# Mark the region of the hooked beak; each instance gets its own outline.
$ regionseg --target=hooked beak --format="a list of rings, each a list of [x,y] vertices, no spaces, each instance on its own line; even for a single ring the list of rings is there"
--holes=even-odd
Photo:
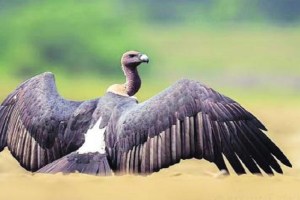
[[[143,62],[149,63],[149,59],[147,55],[143,54],[142,53],[139,57],[139,59]]]

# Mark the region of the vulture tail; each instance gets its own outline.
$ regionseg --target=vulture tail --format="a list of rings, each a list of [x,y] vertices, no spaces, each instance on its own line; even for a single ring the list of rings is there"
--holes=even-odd
[[[78,152],[74,152],[72,153],[67,155],[49,164],[37,171],[37,173],[51,173],[53,174],[62,172],[63,174],[76,173],[76,172],[88,174],[93,175],[103,176],[107,176],[112,175],[112,171],[110,167],[107,159],[106,154],[94,153],[89,153],[79,154]]]

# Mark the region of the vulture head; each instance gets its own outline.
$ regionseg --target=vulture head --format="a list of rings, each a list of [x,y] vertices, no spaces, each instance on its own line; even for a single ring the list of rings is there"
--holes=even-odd
[[[137,51],[129,51],[125,53],[124,53],[121,59],[121,61],[122,69],[126,78],[126,82],[123,84],[115,84],[111,86],[107,89],[107,92],[111,92],[119,95],[126,96],[132,96],[137,93],[141,86],[141,80],[138,73],[137,68],[141,63],[146,63],[150,62],[148,56]]]
[[[144,62],[147,63],[149,62],[149,60],[148,56],[137,51],[129,51],[125,53],[124,53],[121,59],[121,63],[123,67],[127,67],[134,68],[138,66],[139,65]]]

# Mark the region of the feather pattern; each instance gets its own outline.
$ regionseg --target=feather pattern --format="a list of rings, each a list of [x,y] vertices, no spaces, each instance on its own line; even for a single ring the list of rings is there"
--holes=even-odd
[[[113,170],[123,172],[130,171],[136,173],[148,174],[177,163],[182,159],[191,158],[205,159],[216,164],[218,168],[228,170],[224,160],[226,158],[237,174],[242,174],[246,173],[244,166],[252,173],[261,173],[261,170],[271,175],[275,171],[282,174],[282,170],[277,160],[288,166],[291,166],[290,162],[277,146],[261,131],[266,129],[263,124],[255,117],[236,102],[229,98],[198,82],[184,79],[179,81],[169,88],[149,100],[139,104],[135,103],[123,104],[124,108],[118,108],[118,117],[112,121],[110,126],[116,128],[107,130],[107,137],[114,139],[109,141],[108,147],[128,159],[135,159],[135,156],[126,156],[134,151],[140,156],[140,160],[128,161],[130,163],[135,161],[134,170],[126,169],[132,165],[126,165],[121,162],[111,162]],[[109,159],[118,161],[110,154]]]
[[[79,148],[83,142],[84,134],[89,127],[92,117],[93,112],[96,108],[98,100],[94,100],[83,102],[68,101],[62,98],[57,92],[53,74],[49,73],[45,73],[30,79],[22,84],[4,100],[0,107],[0,152],[6,146],[23,167],[31,171],[35,171],[46,165]]]

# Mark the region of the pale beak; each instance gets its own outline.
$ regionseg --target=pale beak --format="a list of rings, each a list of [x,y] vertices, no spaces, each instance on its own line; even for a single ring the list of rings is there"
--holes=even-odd
[[[146,62],[147,64],[149,61],[149,59],[147,55],[143,54],[141,54],[139,58],[142,62]]]

